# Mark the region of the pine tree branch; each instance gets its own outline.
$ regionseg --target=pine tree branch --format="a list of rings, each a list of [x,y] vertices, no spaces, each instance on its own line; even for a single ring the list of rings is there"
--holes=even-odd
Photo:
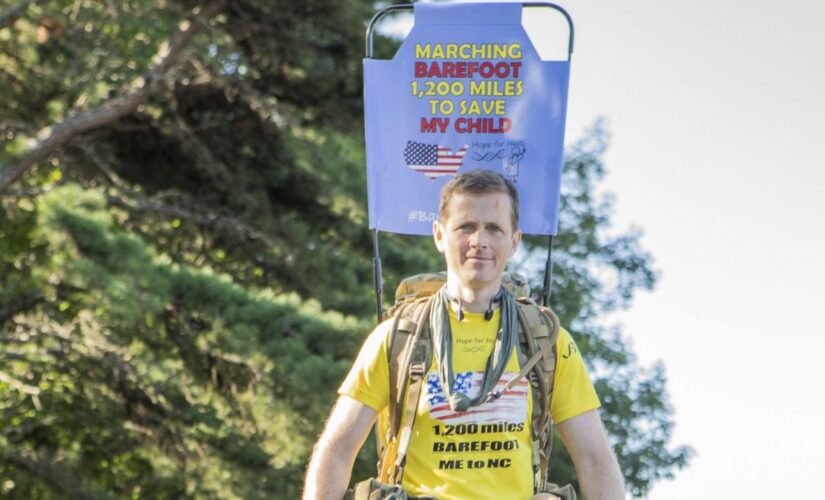
[[[34,457],[27,453],[5,447],[0,447],[0,464],[10,464],[17,468],[21,469],[42,480],[57,491],[63,493],[66,497],[81,500],[96,500],[112,497],[102,492],[88,491],[72,473],[59,465],[46,460]]]
[[[271,96],[267,96],[252,85],[246,79],[224,74],[212,65],[204,63],[193,58],[190,62],[195,70],[221,86],[224,90],[236,95],[246,102],[250,109],[258,115],[265,123],[272,122],[279,128],[283,128],[294,121],[291,117],[286,107]]]
[[[65,145],[78,135],[110,123],[133,111],[161,89],[163,81],[169,71],[176,63],[181,54],[196,33],[203,29],[203,25],[197,18],[210,19],[223,9],[228,0],[214,0],[203,7],[194,9],[189,19],[182,21],[177,29],[168,40],[163,43],[153,58],[153,65],[147,73],[133,81],[125,94],[107,101],[94,108],[69,116],[63,121],[38,131],[34,144],[18,158],[0,167],[0,193],[2,193],[37,163],[47,158],[57,149]]]
[[[0,326],[15,315],[28,310],[39,304],[43,299],[43,297],[38,295],[33,295],[29,296],[24,296],[19,300],[0,306]]]
[[[277,242],[266,234],[254,228],[250,225],[236,218],[226,215],[220,214],[213,210],[191,204],[187,206],[179,204],[169,204],[160,202],[150,198],[133,195],[129,197],[118,196],[110,190],[107,194],[107,202],[116,206],[141,212],[150,212],[170,218],[179,218],[202,227],[209,227],[219,231],[225,231],[242,240],[252,240],[263,244],[271,248],[277,246]]]
[[[32,396],[36,396],[40,394],[40,390],[39,388],[25,383],[0,370],[0,382],[1,382],[22,393]]]
[[[0,29],[11,27],[30,5],[34,4],[35,5],[43,1],[41,0],[22,0],[16,5],[8,9],[0,15]]]
[[[43,315],[24,318],[17,326],[28,335],[52,339],[60,344],[60,348],[49,351],[54,357],[54,366],[63,373],[84,372],[86,380],[103,383],[113,392],[133,423],[148,431],[156,444],[173,453],[182,460],[185,455],[185,435],[179,424],[178,408],[170,405],[163,391],[150,380],[145,380],[131,361],[125,348],[114,344],[107,339],[108,335],[97,322],[93,314],[86,310],[81,310],[73,322],[61,324]],[[29,388],[18,384],[12,387],[23,393],[30,394]],[[0,381],[11,384],[3,376],[0,371]],[[95,368],[87,368],[88,363]],[[31,393],[32,399],[38,395]]]

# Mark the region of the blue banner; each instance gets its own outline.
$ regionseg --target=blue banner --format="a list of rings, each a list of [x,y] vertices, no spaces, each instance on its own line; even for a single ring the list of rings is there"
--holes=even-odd
[[[542,61],[521,24],[521,3],[465,4],[438,4],[415,4],[415,25],[392,60],[364,59],[365,118],[369,214],[370,227],[396,233],[429,235],[437,215],[440,189],[457,173],[480,168],[497,171],[515,182],[521,199],[521,229],[528,234],[555,234],[557,230],[559,194],[570,61]]]

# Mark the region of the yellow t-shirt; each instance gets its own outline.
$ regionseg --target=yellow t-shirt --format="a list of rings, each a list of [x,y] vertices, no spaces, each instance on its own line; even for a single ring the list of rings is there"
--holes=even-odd
[[[452,412],[440,386],[434,358],[420,397],[402,485],[409,494],[434,496],[442,500],[476,498],[527,499],[533,496],[531,425],[532,400],[527,380],[523,379],[499,399],[459,412]],[[385,435],[388,420],[389,376],[387,353],[391,320],[378,326],[366,340],[352,369],[339,390],[339,394],[350,397],[378,411],[381,435]],[[496,311],[491,321],[485,321],[482,314],[465,313],[461,323],[450,310],[453,345],[453,370],[456,388],[472,397],[479,392],[486,361],[491,352],[500,321],[500,312]],[[557,344],[557,365],[550,411],[557,423],[601,406],[583,361],[569,333],[562,328]],[[497,386],[502,386],[520,371],[516,347]]]

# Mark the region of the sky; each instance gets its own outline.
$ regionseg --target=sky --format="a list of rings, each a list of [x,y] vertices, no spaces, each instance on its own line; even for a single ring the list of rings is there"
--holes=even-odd
[[[672,443],[690,445],[697,452],[689,467],[655,486],[647,498],[658,500],[709,498],[809,498],[821,490],[818,479],[825,470],[825,426],[822,415],[825,378],[825,334],[822,314],[825,310],[825,39],[821,26],[825,18],[825,2],[808,0],[778,2],[729,0],[678,2],[643,0],[570,0],[559,2],[572,16],[576,29],[568,103],[567,138],[571,143],[598,117],[604,117],[612,138],[605,159],[608,174],[601,188],[616,195],[613,218],[617,230],[641,227],[643,245],[653,256],[661,277],[654,291],[639,293],[629,309],[609,319],[622,325],[625,336],[644,366],[660,360],[665,364],[676,425]],[[532,36],[557,37],[561,26],[546,15],[526,20]]]
[[[576,50],[573,57],[568,122],[569,137],[574,137],[597,115],[606,116],[613,139],[605,159],[610,173],[604,187],[616,194],[615,220],[619,228],[634,224],[644,229],[643,245],[652,253],[663,276],[654,292],[641,294],[630,310],[618,317],[643,364],[660,359],[666,364],[676,424],[674,443],[689,443],[698,452],[689,468],[652,490],[651,499],[726,498],[810,498],[825,464],[825,428],[822,424],[825,340],[819,317],[825,308],[825,161],[821,153],[825,142],[825,37],[821,31],[825,2],[794,0],[785,3],[700,1],[676,2],[632,1],[572,1],[565,4],[577,26]]]

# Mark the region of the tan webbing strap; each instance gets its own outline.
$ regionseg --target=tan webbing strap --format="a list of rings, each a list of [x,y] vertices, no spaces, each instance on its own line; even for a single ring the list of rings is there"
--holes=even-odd
[[[415,323],[407,318],[415,315],[416,310],[413,303],[406,303],[397,308],[391,328],[387,355],[390,379],[390,395],[388,407],[389,419],[385,437],[381,435],[381,430],[377,421],[374,428],[378,459],[377,468],[379,481],[388,481],[388,476],[394,463],[396,448],[393,444],[393,440],[399,429],[401,417],[398,412],[403,403],[402,399],[407,385],[407,376],[401,368],[409,357],[409,352],[413,344],[412,339],[416,329]]]
[[[534,332],[539,348],[543,351],[544,367],[546,372],[551,375],[555,372],[555,359],[553,352],[560,333],[559,321],[555,314],[549,309],[542,307],[536,307],[535,310],[538,323],[537,328]],[[553,380],[552,375],[549,380]]]
[[[406,347],[398,367],[399,397],[406,390],[406,401],[390,400],[390,413],[397,415],[396,422],[390,422],[390,427],[387,432],[387,451],[383,457],[379,473],[381,479],[400,484],[418,404],[423,383],[424,375],[429,367],[431,345],[428,322],[430,301],[414,302],[413,306],[398,313],[413,314],[414,333],[411,338],[406,337]],[[403,406],[404,410],[403,420],[398,414]]]
[[[552,382],[546,377],[545,362],[540,367],[535,365],[536,375],[531,382],[531,388],[534,400],[531,424],[531,433],[533,444],[534,488],[539,492],[546,482],[547,460],[545,448],[549,414],[549,398]],[[524,341],[529,353],[541,353],[540,358],[544,359],[546,355],[546,349],[541,349],[540,344],[545,343],[551,335],[551,330],[544,322],[538,307],[534,304],[521,302],[518,308],[518,315],[520,327],[525,333]],[[540,342],[536,337],[544,337]],[[548,354],[552,356],[552,351]]]
[[[542,357],[542,352],[535,352],[532,356],[524,365],[521,369],[519,373],[512,378],[499,390],[491,391],[488,396],[488,402],[496,400],[516,385],[520,380],[526,376],[535,365]]]
[[[423,361],[411,363],[409,372],[410,382],[401,428],[394,467],[393,478],[393,484],[401,484],[406,458],[407,451],[410,443],[413,428],[419,400],[426,372],[426,368]]]
[[[541,445],[540,454],[540,467],[543,472],[543,479],[539,486],[543,491],[546,487],[549,470],[549,461],[553,443],[553,426],[552,415],[549,411],[553,394],[556,366],[558,359],[557,347],[556,343],[560,332],[559,320],[553,312],[546,308],[540,307],[538,310],[542,319],[549,327],[549,338],[537,338],[538,343],[543,352],[549,352],[549,356],[545,360],[544,366],[547,380],[549,381],[549,388],[547,406],[548,412],[542,417],[540,441]]]
[[[398,431],[398,427],[400,423],[400,416],[398,412],[401,407],[403,395],[406,388],[406,367],[404,363],[408,360],[412,344],[411,340],[415,332],[416,326],[414,322],[409,320],[408,316],[416,312],[411,304],[405,304],[398,311],[393,322],[388,349],[388,361],[390,377],[389,424],[388,431],[394,436]]]
[[[550,351],[550,356],[545,365],[546,376],[550,383],[550,392],[548,396],[548,409],[552,398],[556,367],[558,359],[557,347],[556,342],[560,333],[559,321],[557,317],[551,310],[544,308],[539,308],[538,310],[544,320],[548,323],[551,328],[550,338],[538,343],[543,351]],[[541,456],[540,466],[545,473],[543,483],[539,486],[542,488],[546,487],[550,455],[553,444],[553,428],[552,415],[548,412],[546,416],[547,421],[542,423],[541,448]]]
[[[398,397],[398,387],[392,377],[393,372],[397,370],[397,365],[399,361],[400,355],[413,331],[409,326],[401,323],[403,313],[406,308],[407,304],[405,304],[398,310],[398,314],[394,317],[391,328],[391,334],[387,354],[389,371],[391,376],[390,381],[389,409],[390,417],[390,422],[395,421],[394,403]],[[374,433],[378,456],[377,469],[379,476],[386,461],[386,456],[389,451],[388,443],[381,434],[380,426],[377,421],[374,427]]]
[[[399,320],[399,328],[404,327],[411,333],[405,340],[404,348],[397,357],[398,363],[394,368],[397,372],[393,374],[391,367],[390,378],[395,378],[395,382],[390,384],[396,389],[396,397],[390,401],[390,410],[391,416],[387,443],[392,438],[397,437],[400,430],[401,412],[404,402],[403,398],[409,383],[409,370],[410,364],[420,359],[427,359],[429,346],[421,343],[422,334],[429,331],[429,301],[422,300],[413,303],[398,313],[405,316]],[[425,338],[429,343],[429,334]],[[423,356],[423,358],[416,358],[416,356]]]

